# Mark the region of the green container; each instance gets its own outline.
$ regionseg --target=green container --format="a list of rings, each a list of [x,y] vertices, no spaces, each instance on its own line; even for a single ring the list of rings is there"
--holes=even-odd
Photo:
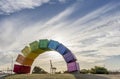
[[[48,49],[48,45],[49,41],[48,39],[41,39],[43,40],[39,40],[39,48],[42,49],[47,50]]]
[[[31,49],[31,51],[37,51],[35,50],[39,49],[39,42],[37,41],[35,41],[29,44]]]

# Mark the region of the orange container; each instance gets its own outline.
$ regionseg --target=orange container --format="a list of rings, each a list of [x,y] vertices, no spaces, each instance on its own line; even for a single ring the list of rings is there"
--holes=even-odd
[[[17,62],[23,65],[31,66],[34,60],[27,58],[19,54],[16,60],[16,62]]]
[[[21,55],[19,54],[16,60],[16,62],[20,63],[21,64],[22,64],[25,58]]]

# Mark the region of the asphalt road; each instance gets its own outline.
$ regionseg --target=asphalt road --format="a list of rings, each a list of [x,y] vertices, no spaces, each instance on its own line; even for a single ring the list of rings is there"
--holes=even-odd
[[[0,74],[0,79],[5,79],[3,78],[9,74]]]

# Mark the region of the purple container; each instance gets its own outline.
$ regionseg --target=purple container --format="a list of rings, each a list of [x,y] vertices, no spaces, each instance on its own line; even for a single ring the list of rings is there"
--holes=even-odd
[[[68,49],[64,46],[65,45],[60,44],[57,49],[58,52],[62,55],[64,55],[66,50]]]
[[[71,51],[67,50],[66,54],[63,55],[64,58],[67,63],[71,62],[76,61],[76,59],[74,55],[73,55]]]
[[[68,63],[67,66],[69,72],[72,72],[80,70],[79,69],[79,64],[75,62],[70,62],[72,63]]]

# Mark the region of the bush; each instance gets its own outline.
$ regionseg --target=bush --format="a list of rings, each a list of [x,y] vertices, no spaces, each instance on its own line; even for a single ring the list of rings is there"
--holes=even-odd
[[[90,73],[95,74],[108,74],[108,70],[107,69],[103,67],[96,66],[93,68],[91,68]]]
[[[41,68],[37,66],[35,66],[32,72],[34,75],[34,73],[41,74],[46,74],[47,72]]]
[[[89,70],[85,69],[83,69],[79,72],[83,74],[88,74],[89,72]]]

